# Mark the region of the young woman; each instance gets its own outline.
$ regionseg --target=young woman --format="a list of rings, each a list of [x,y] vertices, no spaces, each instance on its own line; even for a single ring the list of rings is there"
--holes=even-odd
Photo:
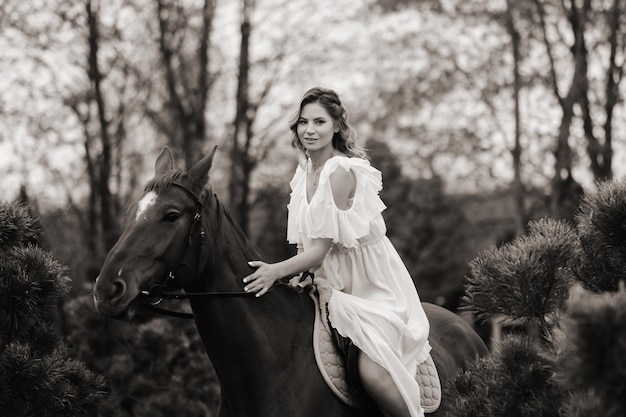
[[[287,235],[289,242],[298,244],[298,254],[281,262],[271,264],[251,260],[250,265],[258,269],[244,279],[245,290],[262,296],[277,279],[310,270],[319,278],[326,279],[333,290],[328,306],[329,321],[342,337],[348,338],[359,349],[358,368],[363,387],[385,415],[391,417],[423,417],[418,386],[415,380],[416,366],[427,358],[430,348],[428,341],[429,325],[410,275],[386,234],[386,227],[381,213],[386,207],[378,195],[382,187],[381,173],[370,165],[364,150],[356,145],[356,132],[347,124],[347,113],[335,91],[315,87],[306,93],[290,126],[293,132],[292,143],[301,153],[301,161],[290,184],[292,190],[289,211]]]

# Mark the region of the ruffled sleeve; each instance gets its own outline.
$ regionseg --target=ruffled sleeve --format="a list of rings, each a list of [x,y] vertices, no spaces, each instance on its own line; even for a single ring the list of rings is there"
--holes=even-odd
[[[301,217],[302,210],[306,202],[303,200],[307,197],[304,195],[306,188],[306,174],[303,168],[299,164],[289,185],[291,190],[290,200],[287,206],[288,210],[287,233],[287,241],[292,244],[302,245],[303,244],[299,218]]]
[[[333,242],[347,248],[352,248],[359,245],[359,239],[366,237],[370,234],[373,221],[377,219],[386,207],[378,195],[382,187],[382,174],[370,165],[368,161],[360,158],[334,157],[327,161],[321,173],[317,190],[304,214],[308,238],[331,238]],[[330,175],[340,167],[347,170],[352,170],[356,177],[356,187],[351,207],[346,210],[339,209],[334,202],[330,180]]]

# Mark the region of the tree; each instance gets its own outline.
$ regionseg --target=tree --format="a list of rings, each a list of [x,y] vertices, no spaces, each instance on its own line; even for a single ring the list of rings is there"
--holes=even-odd
[[[622,399],[626,393],[625,377],[626,373],[626,365],[623,354],[623,347],[626,342],[626,291],[623,283],[617,291],[594,293],[587,292],[580,286],[573,288],[568,305],[567,315],[564,321],[562,339],[558,345],[562,350],[557,359],[557,380],[568,394],[563,403],[564,416],[579,417],[593,415],[601,415],[609,417],[623,416],[626,408]]]
[[[120,40],[111,28],[103,26],[101,20],[102,4],[96,1],[86,0],[80,3],[59,1],[54,3],[51,11],[59,18],[58,29],[61,33],[69,34],[78,41],[78,47],[72,48],[71,59],[83,78],[67,91],[59,91],[64,106],[71,110],[82,133],[78,143],[82,146],[88,190],[86,209],[82,209],[83,202],[75,200],[72,187],[68,187],[67,194],[68,204],[81,219],[80,223],[92,263],[87,269],[92,269],[101,262],[105,254],[114,244],[120,233],[119,217],[121,204],[121,162],[126,134],[127,104],[117,100],[116,93],[122,93],[126,85],[123,81],[119,89],[115,81],[117,77],[105,57],[109,51],[108,42]]]
[[[570,2],[571,7],[568,12],[568,19],[571,24],[574,42],[571,47],[574,63],[574,73],[568,90],[565,95],[561,94],[556,77],[555,67],[551,67],[551,81],[554,93],[562,110],[562,116],[554,152],[555,158],[555,164],[550,203],[552,215],[556,217],[569,217],[571,212],[571,204],[566,203],[573,198],[576,202],[580,193],[575,191],[579,188],[572,175],[573,157],[570,142],[571,128],[574,117],[574,107],[582,98],[588,88],[587,72],[588,68],[587,57],[587,47],[585,39],[586,26],[591,6],[591,1],[585,0],[580,10],[575,2]],[[540,21],[545,25],[544,7],[540,1],[535,1],[539,13]],[[547,37],[545,26],[543,26],[544,39],[546,43],[547,53],[553,63],[552,50]],[[561,208],[566,207],[566,212]]]
[[[463,162],[475,179],[484,167],[498,169],[503,180],[512,179],[511,184],[517,194],[521,232],[526,219],[526,195],[538,186],[546,190],[553,217],[571,219],[585,184],[611,178],[614,140],[621,127],[614,120],[621,120],[617,109],[622,108],[624,39],[623,0],[605,2],[533,0],[512,2],[506,1],[456,2],[424,1],[419,3],[375,1],[383,13],[379,21],[389,20],[398,24],[404,16],[414,13],[417,23],[412,31],[392,32],[385,40],[387,47],[376,51],[381,62],[394,62],[392,56],[402,56],[414,66],[393,64],[381,69],[383,79],[379,83],[389,112],[376,108],[375,114],[381,115],[376,126],[381,131],[416,141],[413,157],[423,170],[441,168],[442,159]],[[427,31],[428,21],[436,22],[447,31]],[[388,94],[384,83],[397,78]],[[490,162],[485,165],[479,162],[491,153]],[[501,161],[509,168],[504,170],[494,162]],[[502,143],[510,143],[505,151]],[[413,55],[406,51],[409,44]],[[430,117],[419,117],[426,112]],[[387,41],[395,36],[396,42]]]
[[[581,201],[580,207],[576,214],[577,228],[580,243],[583,249],[582,256],[574,271],[585,289],[595,292],[615,292],[622,283],[626,281],[626,239],[623,221],[626,217],[626,208],[624,204],[624,197],[626,193],[626,185],[625,181],[615,182],[605,182],[599,184],[596,192],[585,194]]]
[[[572,276],[573,262],[579,258],[581,251],[580,245],[574,229],[565,222],[547,219],[529,223],[529,232],[527,236],[520,236],[500,247],[484,251],[470,263],[470,274],[466,280],[467,302],[478,319],[489,319],[501,314],[516,323],[534,329],[543,343],[548,343],[550,338],[552,318],[563,310]]]
[[[574,104],[580,106],[584,133],[587,143],[587,151],[595,181],[612,179],[612,127],[615,107],[619,101],[619,89],[624,70],[620,56],[623,56],[626,46],[622,35],[624,31],[623,12],[625,6],[623,0],[616,0],[605,3],[595,3],[590,0],[584,0],[581,5],[577,2],[561,2],[561,11],[569,23],[572,33],[573,44],[570,49],[574,63],[574,71],[570,89],[565,96],[561,93],[553,56],[554,42],[548,35],[546,12],[546,6],[541,0],[534,0],[547,53],[550,59],[550,76],[552,89],[563,110],[564,124],[572,117],[572,108]],[[590,74],[590,63],[600,57],[601,66],[605,69],[605,80],[594,80],[594,76]],[[592,55],[594,50],[601,45],[609,49],[603,57]],[[598,138],[596,131],[597,119],[604,120],[602,128],[604,138]],[[598,31],[595,16],[601,17],[602,30]],[[562,124],[561,134],[566,135],[563,131],[566,127]],[[593,102],[592,97],[597,97],[597,103]],[[564,144],[559,147],[565,152]],[[588,47],[590,37],[592,46]],[[589,23],[593,20],[594,26]]]
[[[150,110],[151,117],[158,127],[166,134],[169,144],[177,154],[180,150],[187,166],[192,166],[203,154],[207,136],[206,108],[212,86],[219,73],[211,73],[210,56],[212,41],[211,37],[217,0],[204,0],[199,10],[191,6],[187,8],[179,2],[164,0],[158,0],[157,7],[159,49],[166,91],[165,104],[167,111],[164,117],[154,110]],[[194,25],[189,23],[194,13],[201,16],[200,25]],[[196,45],[187,52],[190,42]]]
[[[235,107],[235,116],[232,125],[232,141],[230,145],[230,177],[228,187],[228,200],[234,217],[246,235],[250,230],[250,212],[254,202],[252,198],[252,175],[259,162],[265,159],[274,142],[267,133],[260,130],[255,132],[255,122],[260,111],[278,78],[279,73],[278,69],[284,56],[285,40],[278,41],[273,47],[272,53],[268,56],[255,59],[253,54],[254,50],[253,46],[255,27],[254,18],[256,10],[256,0],[242,0],[241,6],[240,39]],[[261,81],[253,82],[253,76],[267,70],[267,75],[257,78]]]
[[[71,110],[82,127],[82,142],[89,189],[89,196],[87,202],[87,218],[83,223],[86,237],[92,258],[97,264],[104,258],[104,254],[113,246],[120,234],[119,221],[120,204],[119,197],[112,190],[112,184],[116,174],[115,168],[119,166],[125,134],[125,104],[120,102],[116,109],[112,104],[112,94],[105,92],[114,82],[105,75],[110,73],[110,68],[105,67],[103,56],[107,39],[102,35],[103,29],[101,22],[102,5],[99,1],[86,0],[80,4],[60,2],[56,4],[54,11],[61,17],[61,21],[72,25],[77,37],[83,42],[82,48],[78,48],[77,53],[85,55],[76,57],[78,66],[85,74],[85,83],[80,89],[64,96],[64,104]],[[71,204],[75,204],[72,197],[68,195]],[[77,6],[83,6],[83,11]]]
[[[622,230],[626,215],[623,202],[626,197],[626,182],[602,183],[597,191],[586,193],[576,216],[576,229],[564,220],[545,219],[530,224],[528,235],[518,237],[508,244],[484,251],[472,262],[467,291],[468,307],[483,319],[503,316],[509,323],[526,325],[526,330],[504,339],[497,344],[492,355],[456,380],[453,396],[458,396],[458,416],[560,415],[571,417],[600,414],[611,416],[623,415],[626,409],[621,399],[626,392],[626,386],[623,382],[626,366],[619,349],[626,340],[624,289],[626,278],[623,273],[626,253]],[[470,392],[470,385],[477,390]]]
[[[88,74],[97,107],[98,122],[100,127],[101,155],[97,184],[97,192],[100,203],[100,215],[105,251],[113,246],[119,235],[115,205],[109,186],[109,181],[111,176],[112,154],[112,142],[109,131],[109,124],[106,105],[102,89],[103,76],[99,65],[99,49],[100,41],[98,11],[99,2],[95,4],[91,0],[87,0],[85,6],[88,30],[89,57]]]
[[[516,228],[517,234],[522,234],[528,220],[525,209],[525,194],[524,185],[522,177],[521,160],[522,149],[521,138],[521,126],[520,95],[521,85],[520,62],[521,58],[520,43],[520,34],[516,26],[514,8],[514,4],[512,0],[507,0],[505,17],[507,31],[511,38],[511,51],[513,59],[513,90],[514,112],[514,121],[515,125],[514,134],[514,145],[511,151],[513,170],[514,173],[513,178],[512,189],[515,196],[517,215],[517,221]]]
[[[252,28],[251,19],[255,4],[255,0],[243,0],[241,14],[241,38],[236,99],[236,112],[234,124],[233,140],[230,151],[231,165],[229,187],[229,202],[237,222],[246,234],[249,229],[248,221],[250,181],[250,175],[254,166],[254,162],[250,156],[250,149],[252,137],[252,125],[254,118],[254,110],[251,105],[249,94],[250,54],[250,41]]]
[[[39,236],[34,226],[35,222],[29,215],[26,206],[0,204],[0,406],[7,417],[30,416],[81,416],[93,412],[105,393],[105,382],[102,376],[88,370],[84,364],[72,358],[72,353],[56,334],[54,323],[54,310],[60,297],[68,292],[70,283],[66,275],[67,270],[37,245]]]
[[[539,40],[546,58],[547,70],[539,70],[536,76],[545,79],[544,83],[552,92],[561,111],[561,117],[554,149],[554,171],[551,182],[550,205],[552,217],[571,219],[583,189],[573,175],[577,156],[573,144],[580,138],[586,141],[586,151],[590,171],[595,181],[604,181],[613,177],[612,165],[613,153],[613,129],[614,111],[619,102],[619,92],[623,71],[622,58],[626,46],[622,36],[624,24],[622,17],[625,2],[618,0],[605,3],[588,0],[560,2],[533,0],[532,4],[523,2],[519,4],[526,11],[523,15],[528,22],[528,38]],[[598,69],[604,70],[604,78],[597,76]],[[578,132],[577,121],[582,125],[582,132]],[[569,60],[565,52],[569,50]],[[528,47],[534,47],[531,41]]]

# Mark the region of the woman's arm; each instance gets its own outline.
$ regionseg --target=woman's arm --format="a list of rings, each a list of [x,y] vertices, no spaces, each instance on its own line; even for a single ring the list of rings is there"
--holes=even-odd
[[[305,250],[301,251],[296,255],[281,262],[270,264],[260,261],[250,261],[249,265],[253,267],[257,267],[257,270],[243,279],[244,284],[248,284],[243,289],[248,292],[256,292],[257,297],[261,296],[266,293],[275,281],[287,276],[295,275],[314,267],[319,266],[330,248],[332,241],[331,239],[314,239],[309,247]]]
[[[289,276],[295,275],[312,268],[319,266],[329,250],[333,239],[327,238],[313,240],[311,245],[305,250],[298,250],[298,254],[286,260],[272,264],[268,264],[261,261],[249,261],[250,266],[259,268],[256,271],[243,279],[245,285],[244,290],[248,292],[256,292],[258,297],[266,293],[276,280]],[[354,195],[356,187],[356,176],[352,170],[338,169],[330,176],[330,183],[334,201],[339,210],[346,210],[350,208],[350,200]]]

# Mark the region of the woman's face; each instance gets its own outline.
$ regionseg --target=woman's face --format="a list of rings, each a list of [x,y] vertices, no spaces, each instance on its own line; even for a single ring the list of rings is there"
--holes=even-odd
[[[299,140],[305,149],[310,153],[322,150],[328,148],[332,148],[332,138],[337,129],[334,121],[325,108],[318,103],[316,102],[304,105],[297,125],[297,132]]]

